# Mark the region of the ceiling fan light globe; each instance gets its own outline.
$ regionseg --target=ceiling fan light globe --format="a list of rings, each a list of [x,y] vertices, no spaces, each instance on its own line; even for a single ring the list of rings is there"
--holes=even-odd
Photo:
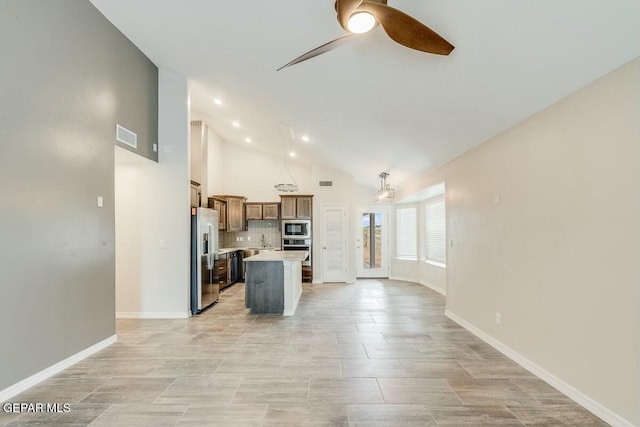
[[[376,25],[377,21],[375,17],[371,13],[367,12],[356,12],[350,16],[348,21],[347,26],[350,32],[358,34],[365,33],[369,31]]]

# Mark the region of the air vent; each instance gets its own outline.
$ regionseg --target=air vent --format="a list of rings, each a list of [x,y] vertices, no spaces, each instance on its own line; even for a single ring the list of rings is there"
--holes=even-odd
[[[137,149],[137,134],[129,130],[118,124],[116,126],[116,140],[124,144],[133,148]]]
[[[319,181],[319,186],[322,187],[331,187],[333,184],[333,182],[331,181]]]

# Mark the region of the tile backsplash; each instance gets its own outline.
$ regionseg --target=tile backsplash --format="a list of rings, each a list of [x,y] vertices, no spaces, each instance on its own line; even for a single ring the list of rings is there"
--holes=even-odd
[[[248,231],[234,232],[219,231],[219,244],[221,248],[267,247],[281,247],[281,233],[279,229],[278,221],[272,220],[248,220]],[[242,237],[242,241],[238,240]]]

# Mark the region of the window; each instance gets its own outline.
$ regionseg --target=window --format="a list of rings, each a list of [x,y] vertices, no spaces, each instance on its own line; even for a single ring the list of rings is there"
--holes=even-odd
[[[396,209],[397,223],[397,258],[417,260],[417,234],[416,207],[404,207]]]
[[[446,263],[446,220],[445,201],[443,197],[439,197],[429,200],[425,204],[425,215],[426,219],[425,224],[426,229],[425,250],[425,257],[427,261],[444,266]]]

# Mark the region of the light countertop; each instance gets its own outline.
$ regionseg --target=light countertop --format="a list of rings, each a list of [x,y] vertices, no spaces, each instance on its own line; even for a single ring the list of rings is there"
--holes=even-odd
[[[244,248],[240,247],[235,247],[237,248],[221,248],[218,250],[218,254],[224,254],[238,251],[249,250],[271,251],[278,251],[282,250],[278,247],[248,247]]]
[[[309,255],[309,251],[267,251],[262,253],[248,257],[243,259],[243,261],[302,261],[306,260]]]
[[[240,248],[222,248],[218,250],[218,254],[220,255],[229,253],[237,251],[241,251],[244,249]]]

